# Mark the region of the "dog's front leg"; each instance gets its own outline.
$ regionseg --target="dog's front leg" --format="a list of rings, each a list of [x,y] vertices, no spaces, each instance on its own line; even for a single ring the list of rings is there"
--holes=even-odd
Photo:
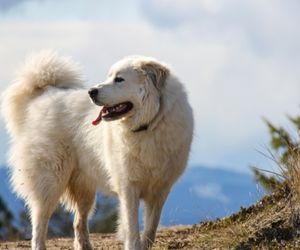
[[[144,198],[144,230],[142,238],[142,250],[147,250],[151,249],[153,244],[155,240],[156,232],[159,222],[162,209],[169,192],[169,188],[162,188],[159,192],[155,192]]]
[[[119,195],[120,203],[120,214],[119,229],[119,233],[120,237],[124,240],[124,250],[140,250],[141,248],[138,219],[139,198],[139,194],[135,187],[130,184],[125,186]]]

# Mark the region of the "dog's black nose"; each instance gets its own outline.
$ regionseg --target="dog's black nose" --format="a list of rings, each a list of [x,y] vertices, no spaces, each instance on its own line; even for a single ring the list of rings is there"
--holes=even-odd
[[[98,89],[96,88],[91,88],[88,92],[90,97],[93,99],[97,97],[98,93]]]

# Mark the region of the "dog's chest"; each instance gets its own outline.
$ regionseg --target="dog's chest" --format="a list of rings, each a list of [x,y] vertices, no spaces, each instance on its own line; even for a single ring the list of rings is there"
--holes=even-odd
[[[125,138],[119,137],[119,139],[113,141],[112,154],[109,156],[114,158],[113,162],[118,164],[116,167],[121,169],[124,174],[134,181],[144,180],[148,178],[153,178],[155,179],[162,175],[170,166],[169,162],[173,152],[166,142],[157,140],[157,138],[153,136],[141,136],[133,138]]]

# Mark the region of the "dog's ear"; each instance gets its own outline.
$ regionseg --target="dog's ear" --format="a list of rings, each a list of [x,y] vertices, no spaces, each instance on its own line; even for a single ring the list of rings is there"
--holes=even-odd
[[[157,89],[161,90],[165,85],[166,80],[169,74],[169,69],[163,65],[156,62],[150,61],[146,62],[142,62],[144,63],[141,65],[142,70],[145,72],[146,76],[150,78],[154,85]]]

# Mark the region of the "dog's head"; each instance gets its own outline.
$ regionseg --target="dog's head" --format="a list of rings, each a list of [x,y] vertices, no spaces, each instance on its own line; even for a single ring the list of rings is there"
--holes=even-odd
[[[151,122],[159,111],[161,103],[161,96],[164,89],[169,72],[168,68],[162,64],[151,58],[137,56],[125,58],[112,66],[109,72],[108,77],[105,82],[90,89],[89,94],[92,101],[97,105],[102,106],[99,116],[92,124],[96,125],[102,120],[110,121],[122,118],[125,120],[130,121],[130,125],[133,129],[147,124]]]

